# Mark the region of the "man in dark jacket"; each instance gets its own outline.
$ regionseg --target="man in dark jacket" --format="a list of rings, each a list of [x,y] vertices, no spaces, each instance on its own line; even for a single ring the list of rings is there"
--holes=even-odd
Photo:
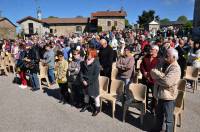
[[[37,74],[39,71],[39,64],[40,58],[39,53],[39,49],[37,44],[32,44],[34,45],[29,45],[31,46],[29,51],[28,49],[27,57],[29,61],[34,64],[33,67],[34,68],[29,69],[30,71],[30,78],[32,86],[32,90],[34,91],[39,90],[40,86],[39,81]]]
[[[105,39],[101,39],[100,43],[102,47],[100,48],[99,53],[99,59],[101,67],[101,76],[106,76],[110,78],[111,76],[112,67],[113,59],[113,49],[108,45],[106,40]]]
[[[185,44],[183,40],[181,39],[180,38],[178,47],[176,47],[176,49],[178,52],[178,64],[180,65],[181,71],[181,78],[183,78],[183,76],[184,76],[187,65],[186,56],[185,58],[186,52],[183,47],[184,47]]]

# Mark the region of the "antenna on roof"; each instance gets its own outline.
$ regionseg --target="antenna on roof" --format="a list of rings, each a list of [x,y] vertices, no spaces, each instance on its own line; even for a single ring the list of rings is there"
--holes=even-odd
[[[120,0],[121,2],[121,9],[120,10],[121,12],[124,11],[124,5],[123,7],[124,3],[123,4],[124,0]]]
[[[38,0],[34,0],[36,5],[37,17],[37,19],[41,20],[42,18],[42,12],[40,7],[38,3]]]

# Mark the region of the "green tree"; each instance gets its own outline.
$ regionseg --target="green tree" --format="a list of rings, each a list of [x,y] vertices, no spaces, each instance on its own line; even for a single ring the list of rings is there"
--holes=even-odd
[[[128,27],[129,26],[129,22],[128,19],[125,19],[125,26]]]
[[[141,28],[146,28],[150,22],[154,20],[154,18],[157,22],[158,21],[160,20],[159,16],[157,16],[155,15],[155,11],[154,10],[151,10],[147,11],[143,11],[142,15],[140,16],[138,16],[138,21],[137,21]]]
[[[180,22],[187,23],[188,22],[188,18],[185,16],[182,16],[178,17],[177,21]]]
[[[171,21],[169,20],[171,19],[165,18],[160,20],[160,24],[167,24]]]
[[[54,16],[50,16],[47,18],[59,18],[55,16]]]
[[[125,19],[125,28],[132,28],[132,25],[130,24],[128,19]]]
[[[184,28],[188,29],[192,29],[193,25],[192,21],[188,21],[184,24]]]
[[[77,18],[83,18],[83,16],[79,16],[81,15],[77,16],[75,17]]]

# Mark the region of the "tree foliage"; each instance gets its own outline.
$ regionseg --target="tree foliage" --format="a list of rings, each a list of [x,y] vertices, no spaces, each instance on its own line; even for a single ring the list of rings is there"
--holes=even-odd
[[[138,16],[138,21],[137,21],[140,26],[140,27],[144,28],[148,26],[149,23],[155,19],[157,21],[161,20],[160,19],[159,16],[157,16],[155,15],[155,11],[154,10],[150,10],[148,11],[143,11],[142,15],[140,16]]]
[[[184,26],[186,29],[190,29],[194,26],[193,25],[192,21],[187,21],[184,25]]]
[[[182,16],[178,17],[177,21],[179,22],[186,23],[188,22],[188,18],[185,16]]]
[[[50,16],[47,18],[59,18],[55,16],[54,16]]]
[[[83,16],[79,16],[81,15],[77,16],[75,17],[77,18],[83,18]]]
[[[132,25],[130,24],[128,19],[125,19],[125,28],[132,28]]]
[[[171,21],[169,20],[171,19],[165,18],[160,20],[160,24],[167,24]]]

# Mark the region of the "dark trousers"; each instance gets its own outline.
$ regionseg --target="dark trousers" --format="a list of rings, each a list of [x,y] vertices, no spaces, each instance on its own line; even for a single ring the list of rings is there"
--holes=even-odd
[[[147,86],[146,101],[147,108],[151,111],[153,111],[154,107],[155,109],[156,101],[154,97],[153,99],[153,96],[154,84],[150,83],[148,83],[147,79],[143,78],[142,79],[142,83]],[[149,97],[149,93],[153,94],[152,95],[152,99]],[[150,104],[149,102],[150,99]]]
[[[60,90],[60,95],[61,95],[60,99],[63,100],[68,101],[69,99],[69,94],[67,86],[67,83],[58,83]]]
[[[157,113],[156,117],[157,115],[156,126],[156,130],[160,132],[162,129],[162,128],[164,121],[164,116],[166,120],[166,122],[165,120],[166,126],[166,132],[173,132],[174,123],[173,114],[175,106],[175,101],[173,100],[163,100],[159,99],[158,102],[157,109]]]
[[[37,75],[37,73],[31,72],[30,75],[30,79],[32,86],[33,89],[40,89],[39,79]]]

